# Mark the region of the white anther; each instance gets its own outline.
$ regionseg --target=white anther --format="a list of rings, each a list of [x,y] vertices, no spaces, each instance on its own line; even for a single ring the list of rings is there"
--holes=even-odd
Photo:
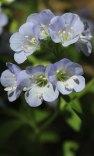
[[[15,77],[15,74],[11,75],[14,77]]]
[[[29,42],[33,43],[34,45],[36,42],[36,38],[34,36]]]
[[[23,91],[25,91],[29,88],[25,87],[24,86]]]
[[[61,70],[57,70],[56,73],[59,73],[60,71]]]
[[[89,35],[91,36],[86,36],[80,35],[80,38],[85,39],[90,39],[94,36]]]
[[[42,74],[40,77],[39,75],[39,78],[43,78]]]
[[[71,33],[72,32],[68,32],[69,36]]]
[[[43,80],[47,80],[45,76],[43,79]]]
[[[63,31],[63,34],[67,33],[65,32],[67,31]]]
[[[28,36],[25,36],[25,38],[28,38]]]
[[[34,78],[34,75],[30,76],[33,78]]]
[[[73,30],[73,27],[69,28],[72,30]]]
[[[8,91],[15,91],[16,89],[16,87],[7,87],[3,90]]]

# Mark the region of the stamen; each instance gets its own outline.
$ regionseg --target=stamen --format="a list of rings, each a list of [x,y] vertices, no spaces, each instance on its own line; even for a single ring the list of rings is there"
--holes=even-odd
[[[37,44],[37,41],[35,37],[30,38],[29,36],[25,36],[25,39],[22,43],[22,47],[21,45],[22,49],[27,50],[31,50],[35,48]]]
[[[16,89],[16,87],[7,87],[3,90],[8,91],[15,91]]]
[[[71,36],[73,32],[71,29],[70,31],[66,29],[63,31],[59,30],[58,33],[58,35],[61,41],[65,42],[71,40]]]
[[[68,79],[69,77],[66,73],[66,71],[57,70],[56,74],[58,82],[59,81],[64,81]]]
[[[80,38],[83,39],[88,39],[86,40],[90,39],[89,40],[93,38],[93,36],[89,35],[91,36],[88,36],[80,35]]]
[[[29,88],[25,87],[24,86],[23,91],[25,91]]]
[[[40,75],[36,80],[35,82],[37,86],[41,87],[45,87],[43,86],[47,85],[48,81],[46,77],[44,76],[46,75]]]
[[[16,77],[14,73],[13,76],[14,77]]]
[[[41,36],[49,36],[49,32],[47,26],[43,25],[42,23],[40,27]]]

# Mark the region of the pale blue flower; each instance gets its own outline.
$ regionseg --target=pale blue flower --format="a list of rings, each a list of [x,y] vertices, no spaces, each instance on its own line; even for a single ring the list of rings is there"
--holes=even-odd
[[[92,36],[90,28],[87,22],[84,22],[84,30],[80,36],[80,37],[77,43],[76,42],[76,47],[78,51],[82,51],[85,55],[89,56],[90,55],[92,51],[92,47],[91,40],[93,36]]]
[[[27,58],[27,57],[33,53],[38,49],[39,49],[39,42],[37,32],[37,27],[34,25],[30,23],[26,23],[24,24],[20,27],[19,31],[13,34],[10,39],[10,46],[13,51],[15,51],[14,58],[17,63],[19,63],[19,64],[24,62]]]
[[[53,17],[50,23],[49,29],[52,40],[57,43],[61,43],[64,46],[68,46],[78,41],[79,38],[81,33],[82,33],[84,29],[84,25],[80,19],[78,15],[71,13],[66,13],[61,16],[57,16]]]
[[[49,28],[48,30],[50,21],[54,16],[54,14],[48,9],[45,10],[41,11],[40,13],[36,13],[32,14],[27,18],[27,22],[29,22],[33,23],[38,26],[38,35],[40,39],[45,39],[49,36],[50,36],[49,32]]]
[[[27,92],[25,92],[25,97],[26,101],[31,107],[35,107],[41,105],[44,99],[47,102],[51,102],[55,101],[58,97],[59,93],[56,88],[54,89],[53,85],[50,83],[45,74],[45,72],[46,68],[41,65],[40,65],[36,67],[29,67],[26,69],[26,73],[30,76],[29,77],[26,81],[30,80],[29,81],[28,86],[23,89]]]
[[[25,80],[27,77],[26,73],[23,71],[21,71],[21,70],[17,65],[10,63],[5,64],[7,65],[8,69],[4,71],[1,75],[0,81],[1,83],[5,88],[4,90],[7,91],[8,95],[8,98],[10,102],[12,102],[16,100],[18,98],[22,91],[24,86],[27,85],[23,82],[25,82]]]
[[[71,61],[67,59],[63,59],[53,64],[48,66],[46,70],[46,72],[47,76],[52,84],[56,86],[59,92],[64,95],[69,94],[74,91],[77,92],[79,92],[84,89],[85,85],[85,80],[83,76],[82,77],[83,71],[83,70],[81,66],[79,64],[71,62]]]

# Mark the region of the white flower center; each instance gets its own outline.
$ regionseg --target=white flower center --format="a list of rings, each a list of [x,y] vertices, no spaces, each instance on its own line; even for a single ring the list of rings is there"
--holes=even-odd
[[[61,30],[58,31],[58,35],[60,40],[64,42],[66,42],[72,39],[72,35],[73,31],[71,29],[70,31],[66,29],[66,30],[61,31]]]
[[[65,72],[67,71],[57,70],[56,75],[57,80],[60,81],[66,81],[69,77],[67,73]]]
[[[3,89],[6,91],[15,91],[17,87],[17,82],[15,74],[13,74],[11,78],[12,86],[10,86]]]
[[[46,79],[45,75],[40,75],[36,80],[36,82],[37,86],[42,87],[46,86],[48,82],[47,77]]]
[[[25,39],[23,43],[22,42],[22,46],[23,50],[32,50],[36,48],[37,42],[36,38],[34,37],[30,38],[29,36],[25,36]]]
[[[49,31],[47,26],[42,24],[41,24],[40,28],[40,32],[41,38],[48,37],[49,35]]]
[[[70,80],[66,80],[68,81],[63,82],[66,87],[70,89],[74,88],[74,83],[70,82]]]

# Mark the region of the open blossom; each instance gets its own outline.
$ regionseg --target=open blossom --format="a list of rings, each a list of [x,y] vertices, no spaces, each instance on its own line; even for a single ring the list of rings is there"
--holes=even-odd
[[[17,63],[19,63],[19,64],[24,62],[27,58],[27,57],[33,53],[38,49],[39,49],[39,42],[37,32],[37,27],[31,23],[27,23],[23,24],[20,28],[19,31],[13,34],[10,39],[10,46],[13,51],[15,51],[14,58]]]
[[[69,45],[74,43],[78,41],[79,38],[81,33],[82,33],[84,29],[84,25],[80,19],[78,15],[71,13],[66,13],[61,16],[57,16],[53,17],[50,23],[49,29],[52,40],[57,43],[61,43],[64,46],[69,46]]]
[[[38,106],[42,104],[43,100],[49,103],[52,103],[57,100],[58,96],[59,96],[59,92],[66,95],[74,91],[78,92],[85,88],[85,80],[83,76],[82,77],[83,71],[83,70],[81,66],[79,64],[71,62],[71,61],[67,59],[63,59],[59,61],[46,67],[45,67],[41,65],[34,67],[27,67],[26,70],[22,70],[17,66],[16,65],[11,63],[7,63],[7,65],[8,69],[3,72],[0,79],[1,83],[5,88],[4,90],[7,91],[8,95],[8,98],[10,102],[14,101],[18,98],[22,91],[25,91],[25,99],[28,104],[32,107],[34,107]]]
[[[46,74],[47,72],[47,77],[48,77],[51,83],[57,87],[58,91],[64,95],[69,94],[74,91],[77,92],[79,92],[84,89],[85,85],[85,80],[83,76],[82,77],[83,71],[83,70],[81,66],[79,64],[71,62],[71,61],[67,59],[63,59],[53,64],[48,66],[47,69]]]
[[[21,92],[21,89],[19,87],[20,81],[19,83],[18,76],[19,75],[21,71],[19,67],[14,64],[10,63],[5,64],[7,65],[8,69],[4,71],[1,75],[0,82],[1,80],[1,84],[6,88],[3,90],[7,91],[8,95],[9,102],[10,100],[11,102],[17,99],[19,96]]]
[[[2,33],[3,29],[4,26],[8,23],[8,19],[6,15],[3,13],[1,7],[0,9],[0,35]]]
[[[10,63],[6,63],[6,64],[8,68],[8,69],[3,72],[2,72],[0,80],[1,84],[6,88],[3,90],[7,91],[8,95],[8,98],[10,102],[12,102],[16,100],[20,95],[23,90],[24,92],[24,88],[25,88],[30,85],[31,80],[29,76],[26,72],[25,70],[21,70],[17,65]]]
[[[43,101],[44,100],[48,102],[52,102],[56,100],[58,97],[59,93],[56,88],[54,89],[52,84],[50,83],[45,74],[45,72],[46,68],[44,66],[40,65],[36,67],[28,67],[26,70],[26,72],[28,75],[29,76],[28,79],[25,80],[30,83],[27,84],[27,87],[25,84],[24,91],[26,91],[25,94],[25,98],[27,102],[30,106],[35,107],[41,105]]]
[[[38,35],[40,39],[45,39],[49,36],[50,36],[49,32],[49,28],[48,30],[50,21],[54,16],[54,14],[48,9],[41,11],[40,13],[36,13],[32,14],[27,18],[27,22],[31,22],[38,26]]]
[[[86,56],[87,54],[87,56],[91,54],[92,49],[92,45],[91,42],[92,36],[90,28],[87,22],[84,22],[84,30],[80,36],[80,37],[77,43],[76,42],[76,46],[78,50],[78,51],[82,51]]]

